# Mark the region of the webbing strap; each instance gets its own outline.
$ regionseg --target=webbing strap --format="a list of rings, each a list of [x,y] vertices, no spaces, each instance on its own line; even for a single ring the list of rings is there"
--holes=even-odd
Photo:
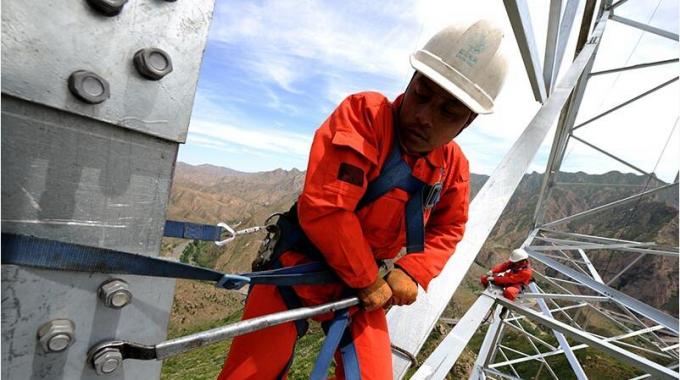
[[[210,241],[217,241],[221,240],[221,236],[225,229],[219,226],[179,221],[166,220],[163,236],[177,238]]]
[[[229,289],[238,289],[249,283],[286,286],[299,285],[312,285],[325,284],[338,281],[336,276],[321,263],[316,262],[290,267],[260,272],[249,272],[237,274],[227,274],[209,269],[163,259],[120,251],[79,245],[21,235],[2,233],[2,264],[21,265],[52,270],[62,270],[95,273],[128,274],[158,277],[192,279],[216,282],[217,286]]]
[[[340,351],[342,358],[344,372],[346,380],[361,380],[361,374],[358,356],[356,350],[350,328],[347,328],[340,344]]]
[[[411,169],[401,156],[401,150],[398,142],[395,137],[391,151],[378,177],[368,184],[366,192],[358,204],[357,209],[358,210],[364,207],[395,188],[399,188],[409,193],[410,197],[405,209],[406,227],[406,242],[407,253],[420,252],[424,251],[424,222],[423,207],[424,189],[429,186],[424,182],[412,175]]]
[[[347,308],[336,312],[335,316],[329,325],[327,334],[309,379],[316,380],[321,380],[326,379],[332,358],[340,343],[349,323],[349,312]]]

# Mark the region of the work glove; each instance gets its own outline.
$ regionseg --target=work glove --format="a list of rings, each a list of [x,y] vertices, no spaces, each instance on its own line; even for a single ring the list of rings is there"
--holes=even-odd
[[[380,277],[378,277],[375,282],[367,287],[358,290],[357,294],[365,310],[372,311],[385,306],[391,299],[393,294],[389,285]]]
[[[405,272],[399,268],[395,268],[388,273],[386,277],[387,284],[388,284],[392,291],[392,303],[395,305],[409,305],[415,302],[418,292],[417,283]]]
[[[493,276],[493,272],[490,270],[488,271],[487,271],[486,275],[489,276]]]

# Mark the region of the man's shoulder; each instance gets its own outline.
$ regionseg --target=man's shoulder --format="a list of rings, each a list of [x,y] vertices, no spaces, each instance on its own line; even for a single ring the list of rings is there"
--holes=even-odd
[[[372,91],[365,91],[352,94],[347,97],[344,102],[349,102],[355,106],[359,106],[367,109],[376,111],[386,106],[391,106],[390,100],[384,95],[378,92]]]
[[[455,179],[460,181],[461,180],[465,181],[469,180],[469,162],[461,147],[453,140],[442,147],[445,160],[447,164],[447,170],[449,174],[453,174]]]

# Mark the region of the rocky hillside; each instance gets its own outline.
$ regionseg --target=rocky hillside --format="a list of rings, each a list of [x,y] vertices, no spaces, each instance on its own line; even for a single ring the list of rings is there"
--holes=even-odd
[[[304,181],[304,172],[279,170],[257,173],[245,173],[209,165],[193,166],[177,163],[167,218],[209,223],[225,222],[237,229],[263,224],[267,217],[273,213],[287,210],[297,197]],[[571,231],[630,240],[653,241],[663,246],[678,247],[678,191],[668,191],[557,228]],[[448,317],[460,317],[476,298],[478,277],[492,263],[506,259],[510,251],[521,244],[529,232],[542,180],[541,174],[533,173],[525,176],[477,258],[478,265],[473,266],[445,312]],[[564,183],[556,187],[548,201],[545,220],[554,220],[637,193],[643,188],[652,188],[657,185],[640,176],[611,172],[601,175],[590,175],[583,173],[562,173],[555,182]],[[239,319],[242,295],[215,289],[212,285],[180,280],[177,284],[170,327],[170,336],[176,336],[217,326]],[[654,256],[643,259],[613,284],[621,290],[671,314],[678,314],[678,259]],[[247,271],[257,251],[262,232],[239,238],[221,249],[211,243],[164,239],[164,253],[192,263],[228,272]],[[164,363],[162,379],[215,378],[227,346],[226,342]],[[605,281],[634,259],[635,254],[605,251],[591,251],[591,258]],[[466,377],[475,359],[474,349],[467,349],[452,371],[452,378]],[[307,355],[301,355],[292,368],[289,378],[306,378],[314,357],[312,351]],[[322,334],[317,331],[306,337],[305,351],[320,345]],[[488,177],[473,174],[471,180],[472,195],[477,193]],[[429,343],[433,348],[438,339],[431,337]],[[428,346],[420,353],[427,356]]]

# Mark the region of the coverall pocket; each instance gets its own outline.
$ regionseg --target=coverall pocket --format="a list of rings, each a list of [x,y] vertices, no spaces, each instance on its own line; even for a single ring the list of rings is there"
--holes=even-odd
[[[404,219],[405,205],[408,200],[408,194],[401,190],[396,189],[379,198],[358,213],[359,215],[365,236],[372,248],[376,249],[392,247],[398,245],[403,245],[402,237]]]

